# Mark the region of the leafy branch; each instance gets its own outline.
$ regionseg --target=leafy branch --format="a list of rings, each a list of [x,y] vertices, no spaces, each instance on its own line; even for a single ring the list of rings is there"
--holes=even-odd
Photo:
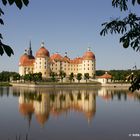
[[[124,35],[120,38],[120,43],[122,43],[124,48],[128,48],[130,45],[134,50],[139,51],[140,51],[140,17],[136,16],[136,14],[132,13],[131,12],[128,16],[121,20],[120,21],[117,17],[116,19],[111,21],[112,22],[106,22],[101,25],[104,26],[104,27],[100,33],[100,35],[106,36],[104,35],[108,34],[108,32],[112,34],[115,33],[116,35],[116,33]]]
[[[3,38],[1,32],[0,34],[0,55],[3,55],[5,51],[5,53],[10,57],[13,53],[14,56],[14,52],[12,48],[10,47],[12,46],[7,45],[3,43],[2,44],[2,40]],[[23,5],[27,6],[29,2],[29,0],[2,0],[3,5],[7,6],[6,5],[8,4],[11,5],[15,3],[18,8],[20,9],[24,6]],[[4,13],[2,9],[0,7],[0,24],[3,25],[4,25],[4,22],[2,18],[1,17],[3,14],[4,16]]]
[[[100,33],[101,36],[104,36],[109,33],[113,34],[113,33],[117,34],[121,34],[120,40],[119,40],[122,44],[124,48],[132,47],[135,51],[140,51],[140,17],[138,16],[134,13],[129,13],[126,17],[122,19],[118,18],[115,19],[110,21],[111,22],[106,22],[102,24],[103,28]],[[118,8],[122,11],[127,11],[129,10],[128,6],[128,2],[132,2],[131,3],[134,7],[136,4],[140,5],[140,0],[112,0],[112,5],[114,8]],[[128,89],[132,91],[139,90],[140,88],[140,75],[136,74],[135,77],[133,74],[130,78],[131,82],[131,87]]]

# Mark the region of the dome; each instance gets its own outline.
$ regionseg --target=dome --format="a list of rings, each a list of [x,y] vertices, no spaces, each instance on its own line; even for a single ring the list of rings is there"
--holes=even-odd
[[[33,113],[34,112],[34,108],[32,103],[23,103],[19,105],[19,110],[21,114],[25,116],[30,113]]]
[[[48,112],[46,115],[46,113],[44,114],[36,114],[36,118],[38,122],[42,125],[44,125],[47,120],[48,120],[49,116]]]
[[[48,50],[44,47],[44,42],[43,44],[42,42],[41,47],[36,53],[36,57],[49,57],[50,55]]]
[[[62,60],[63,58],[60,54],[56,53],[52,55],[51,54],[51,59],[54,60]]]
[[[30,56],[25,53],[26,54],[23,54],[20,58],[19,65],[26,66],[28,66],[33,65],[34,61],[34,57],[32,56]]]
[[[84,53],[83,58],[83,59],[88,60],[94,60],[95,59],[95,55],[94,54],[92,51],[88,50],[88,51]]]

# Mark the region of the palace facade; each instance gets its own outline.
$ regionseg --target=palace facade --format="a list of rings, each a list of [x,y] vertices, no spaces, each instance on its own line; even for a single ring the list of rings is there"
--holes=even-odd
[[[70,59],[67,55],[67,53],[65,53],[65,56],[63,56],[58,53],[57,53],[50,55],[49,51],[45,48],[43,41],[38,51],[36,52],[35,56],[33,55],[31,47],[31,42],[29,46],[29,47],[20,58],[19,63],[19,73],[22,77],[23,76],[26,74],[32,73],[36,73],[41,72],[43,78],[49,78],[51,72],[54,72],[58,74],[61,72],[59,71],[63,71],[67,74],[65,75],[68,76],[72,73],[74,73],[75,76],[77,73],[81,73],[84,76],[85,73],[89,73],[89,75],[91,78],[95,76],[96,64],[95,54],[89,49],[84,53],[82,57],[77,57],[73,59]]]

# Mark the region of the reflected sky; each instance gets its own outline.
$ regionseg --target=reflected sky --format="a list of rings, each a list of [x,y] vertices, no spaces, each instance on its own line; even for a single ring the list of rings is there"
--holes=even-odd
[[[139,121],[140,115],[140,93],[132,93],[129,91],[121,89],[96,88],[90,89],[56,89],[34,88],[16,88],[11,87],[9,88],[0,88],[0,139],[5,140],[15,140],[16,138],[20,138],[20,140],[26,140],[24,139],[33,140],[54,140],[58,139],[65,140],[89,140],[93,139],[98,140],[124,140],[139,139],[140,137],[128,136],[131,134],[140,134],[140,125]]]

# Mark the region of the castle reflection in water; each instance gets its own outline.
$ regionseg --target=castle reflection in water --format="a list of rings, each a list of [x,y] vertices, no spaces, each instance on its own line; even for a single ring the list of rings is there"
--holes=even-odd
[[[42,127],[45,124],[49,118],[50,114],[52,116],[58,117],[62,115],[63,115],[67,116],[68,114],[69,113],[73,111],[75,112],[79,112],[83,114],[89,123],[91,122],[95,114],[96,110],[96,94],[92,94],[95,93],[97,93],[97,91],[77,90],[56,90],[58,91],[52,90],[38,89],[32,89],[18,88],[14,88],[13,90],[14,94],[20,93],[19,94],[19,109],[20,113],[28,119],[29,123],[30,123],[33,114],[35,115],[36,119]]]
[[[113,90],[105,88],[97,89],[85,90],[87,89],[37,89],[17,88],[13,88],[13,95],[18,96],[19,98],[19,111],[28,121],[30,126],[30,124],[32,119],[32,115],[35,115],[35,117],[38,123],[42,126],[48,121],[50,116],[52,117],[69,116],[69,113],[74,112],[80,113],[86,118],[88,123],[92,122],[94,118],[96,111],[96,100],[97,96],[106,101],[111,101],[115,99],[120,100],[124,99],[122,100],[132,99],[140,101],[140,94],[133,94],[126,90]]]

